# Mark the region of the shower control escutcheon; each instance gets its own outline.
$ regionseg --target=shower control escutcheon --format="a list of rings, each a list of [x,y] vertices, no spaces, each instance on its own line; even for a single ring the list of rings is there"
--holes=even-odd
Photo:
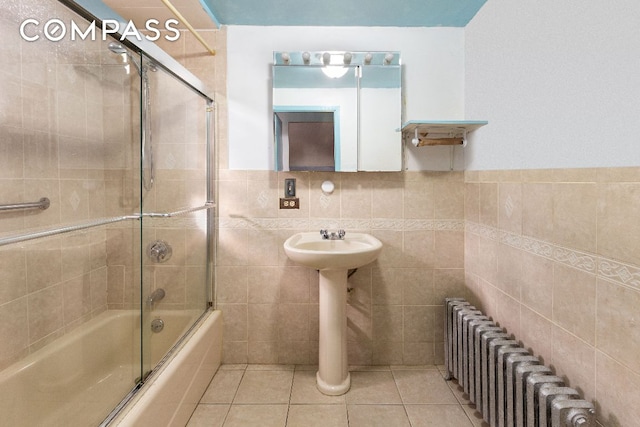
[[[172,254],[172,249],[170,245],[166,242],[162,240],[156,240],[148,245],[146,252],[148,257],[154,262],[159,263],[163,263],[167,261],[171,258]]]

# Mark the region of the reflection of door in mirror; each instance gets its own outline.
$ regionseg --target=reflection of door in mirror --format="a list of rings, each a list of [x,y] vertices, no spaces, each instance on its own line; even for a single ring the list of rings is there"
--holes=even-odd
[[[336,111],[324,111],[327,109],[322,107],[319,111],[280,111],[276,110],[274,115],[276,134],[276,169],[292,171],[336,171],[336,164],[339,170],[339,157],[335,155],[334,144],[337,122],[334,118]]]

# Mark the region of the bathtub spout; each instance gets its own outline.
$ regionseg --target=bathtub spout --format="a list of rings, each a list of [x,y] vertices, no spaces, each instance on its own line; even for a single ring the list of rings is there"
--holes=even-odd
[[[154,290],[149,296],[146,301],[150,305],[161,300],[165,297],[165,293],[164,289],[160,288]]]

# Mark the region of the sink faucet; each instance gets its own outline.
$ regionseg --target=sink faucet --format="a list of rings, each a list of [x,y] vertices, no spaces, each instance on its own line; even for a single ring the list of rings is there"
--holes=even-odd
[[[336,232],[330,232],[326,229],[321,229],[320,232],[321,235],[323,240],[343,240],[346,233],[343,229],[341,229]]]

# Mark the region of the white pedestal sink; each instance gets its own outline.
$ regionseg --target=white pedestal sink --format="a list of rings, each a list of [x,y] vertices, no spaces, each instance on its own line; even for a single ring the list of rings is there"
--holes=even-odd
[[[291,260],[302,265],[319,270],[319,369],[317,375],[317,387],[323,393],[329,395],[342,395],[350,389],[350,375],[348,371],[347,350],[347,319],[346,315],[347,281],[348,270],[371,263],[377,258],[382,249],[382,243],[372,235],[361,233],[346,233],[342,239],[323,239],[320,233],[314,232],[296,233],[285,241],[284,248],[287,255]]]

